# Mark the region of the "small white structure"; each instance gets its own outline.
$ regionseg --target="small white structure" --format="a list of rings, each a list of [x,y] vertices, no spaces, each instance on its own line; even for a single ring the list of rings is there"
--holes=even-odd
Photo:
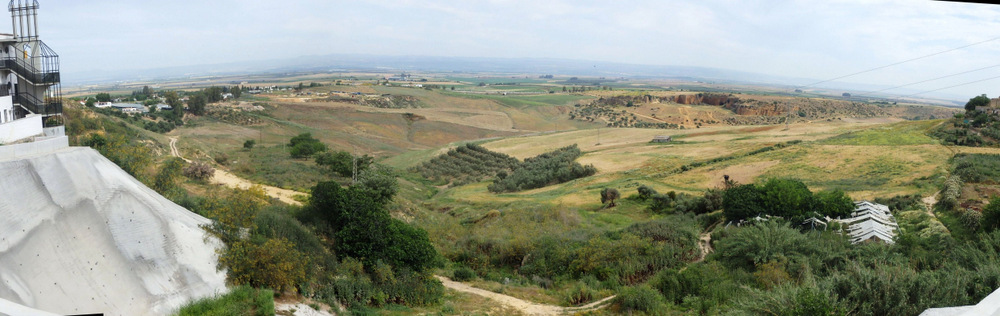
[[[148,109],[144,106],[140,104],[124,103],[116,103],[111,105],[112,107],[121,111],[125,113],[143,113],[148,112]]]
[[[868,241],[881,241],[890,244],[894,244],[894,240],[898,226],[895,219],[890,210],[887,206],[867,201],[859,201],[855,202],[856,208],[849,219],[836,220],[848,226],[847,231],[851,238],[851,243],[856,244]]]
[[[662,135],[660,136],[655,136],[652,140],[651,142],[654,143],[668,143],[672,141],[672,137],[668,135]]]
[[[1000,315],[1000,289],[993,292],[977,304],[975,305],[951,307],[931,308],[922,312],[919,316],[967,316],[990,315]]]
[[[111,102],[97,102],[93,105],[97,108],[107,108],[112,106],[114,104]]]

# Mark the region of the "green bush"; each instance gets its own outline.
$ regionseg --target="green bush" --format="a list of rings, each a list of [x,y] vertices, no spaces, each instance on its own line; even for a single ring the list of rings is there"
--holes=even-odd
[[[296,136],[291,139],[289,145],[289,152],[293,158],[302,158],[309,157],[317,153],[323,152],[327,150],[327,146],[318,140],[312,137],[311,133],[304,133]]]
[[[598,292],[590,288],[586,283],[577,281],[570,287],[563,291],[563,300],[566,305],[573,306],[589,303],[598,297]]]
[[[476,274],[472,269],[465,267],[460,267],[453,272],[453,280],[461,282],[465,282],[470,281],[476,278]]]
[[[702,297],[705,301],[718,305],[739,294],[740,287],[731,277],[726,268],[715,261],[690,264],[686,269],[679,271],[675,269],[663,269],[650,280],[649,284],[660,292],[668,302],[679,304],[683,303],[685,298],[692,296]]]
[[[996,154],[972,154],[960,153],[953,157],[953,165],[952,174],[960,176],[964,182],[981,183],[1000,183],[1000,155]]]
[[[990,204],[985,207],[982,212],[981,223],[982,228],[987,232],[991,232],[995,230],[1000,227],[1000,196],[996,196],[990,200]]]
[[[229,316],[246,315],[269,316],[275,314],[274,307],[273,292],[266,289],[255,289],[248,286],[239,286],[230,290],[230,292],[224,295],[208,298],[204,298],[186,305],[180,308],[176,315],[179,316]]]
[[[658,194],[654,189],[650,187],[645,185],[640,185],[637,190],[639,199],[644,201]]]
[[[571,263],[570,268],[579,275],[592,275],[601,280],[610,281],[622,285],[629,285],[641,283],[661,269],[677,267],[681,265],[683,261],[694,255],[692,249],[664,242],[656,242],[647,238],[641,238],[633,234],[625,232],[611,236],[598,236],[593,238],[583,247],[577,250],[576,258]]]
[[[835,298],[817,288],[811,287],[798,287],[788,286],[769,291],[764,291],[752,289],[744,296],[737,298],[734,311],[755,315],[846,315],[848,310],[839,304]]]
[[[644,312],[654,312],[661,311],[664,305],[663,298],[658,292],[645,283],[634,287],[627,287],[621,290],[615,300],[621,312],[631,312],[635,311]]]
[[[405,267],[417,271],[422,271],[436,264],[437,253],[430,243],[427,233],[422,229],[391,218],[385,205],[394,193],[395,178],[387,176],[383,179],[375,181],[375,189],[366,186],[364,182],[344,189],[336,182],[322,182],[313,188],[309,208],[305,217],[318,219],[333,232],[333,236],[337,241],[333,247],[338,255],[362,259],[369,266],[379,259],[398,267]],[[387,198],[385,191],[392,187]]]

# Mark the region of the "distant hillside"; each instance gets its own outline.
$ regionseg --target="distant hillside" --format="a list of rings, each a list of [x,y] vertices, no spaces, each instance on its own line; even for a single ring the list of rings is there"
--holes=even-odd
[[[944,107],[930,106],[901,105],[885,102],[862,102],[849,100],[742,94],[700,93],[628,93],[602,97],[586,104],[578,104],[570,115],[572,119],[587,121],[603,121],[610,127],[672,128],[687,128],[718,124],[737,125],[778,124],[788,120],[835,120],[847,118],[896,118],[908,120],[936,119],[950,117],[959,110]],[[727,110],[721,112],[711,107]]]

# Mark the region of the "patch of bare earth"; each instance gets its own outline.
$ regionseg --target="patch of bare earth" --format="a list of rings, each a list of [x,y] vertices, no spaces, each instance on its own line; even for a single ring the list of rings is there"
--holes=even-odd
[[[616,296],[612,296],[578,307],[564,307],[534,303],[506,295],[492,292],[474,287],[458,282],[453,281],[443,276],[435,276],[442,282],[445,287],[456,291],[484,297],[515,309],[527,315],[555,315],[579,313],[595,310],[605,307]]]

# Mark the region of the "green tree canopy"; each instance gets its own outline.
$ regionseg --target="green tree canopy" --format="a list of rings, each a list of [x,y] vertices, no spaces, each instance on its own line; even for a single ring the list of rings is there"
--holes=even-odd
[[[312,137],[311,133],[302,133],[292,138],[289,143],[290,153],[293,158],[302,158],[309,157],[317,153],[324,152],[328,149],[327,146],[318,140]]]
[[[196,94],[189,97],[188,103],[188,107],[190,112],[196,115],[203,115],[205,111],[206,101],[205,95],[200,94]]]
[[[978,106],[985,106],[989,105],[990,101],[986,94],[982,94],[982,95],[974,97],[969,100],[965,106],[966,111],[973,111]]]
[[[746,184],[733,187],[725,191],[723,195],[723,208],[726,219],[730,221],[738,221],[756,216],[765,212],[763,195],[763,191],[754,184]]]
[[[386,262],[398,267],[404,267],[417,271],[423,271],[436,263],[437,254],[430,242],[426,231],[392,218],[384,207],[395,192],[395,177],[390,181],[386,175],[369,185],[364,182],[345,188],[334,182],[322,182],[313,188],[310,200],[310,207],[314,217],[322,219],[334,231],[335,243],[334,249],[338,255],[355,258],[372,265],[379,261]],[[373,172],[383,173],[374,168]]]

